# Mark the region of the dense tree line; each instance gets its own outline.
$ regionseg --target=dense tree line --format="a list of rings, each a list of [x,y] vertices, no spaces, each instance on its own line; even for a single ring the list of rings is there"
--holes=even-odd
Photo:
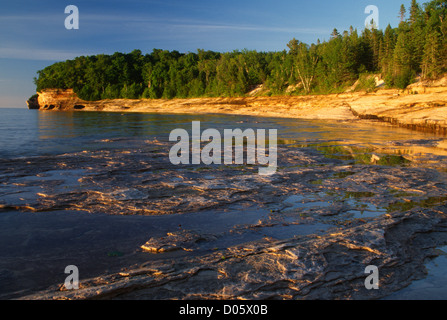
[[[56,63],[39,71],[35,83],[38,91],[47,88],[72,88],[82,99],[89,100],[120,98],[177,98],[212,96],[239,96],[245,94],[257,85],[263,84],[270,94],[281,94],[292,92],[299,94],[337,92],[343,90],[362,75],[369,73],[380,73],[389,87],[405,88],[418,74],[424,79],[433,79],[447,72],[447,1],[434,0],[422,6],[413,0],[408,10],[402,5],[399,14],[401,21],[397,29],[388,25],[385,30],[378,30],[374,25],[359,32],[352,28],[341,33],[334,29],[329,40],[309,45],[293,39],[287,44],[288,50],[277,52],[260,52],[247,50],[222,53],[200,50],[194,53],[184,53],[155,49],[149,54],[144,54],[139,50],[135,50],[128,54],[118,53],[111,55],[82,56],[68,61]]]

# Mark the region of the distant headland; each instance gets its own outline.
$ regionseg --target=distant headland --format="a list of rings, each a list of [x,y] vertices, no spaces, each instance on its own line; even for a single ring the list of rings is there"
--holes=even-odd
[[[80,99],[72,89],[46,89],[41,92],[28,104],[31,109],[73,111],[141,112],[158,113],[220,113],[257,116],[354,121],[360,119],[377,120],[412,129],[443,133],[447,133],[447,78],[443,78],[429,86],[425,86],[420,83],[416,83],[405,90],[387,89],[379,89],[372,93],[364,92],[348,92],[339,94],[293,96],[257,96],[235,97],[221,97],[174,99],[107,99],[95,101],[88,101]]]
[[[402,5],[399,13],[400,23],[395,29],[388,25],[384,31],[371,26],[360,32],[352,27],[342,32],[334,29],[328,41],[314,43],[309,45],[292,38],[287,45],[288,50],[273,52],[258,52],[254,50],[246,50],[221,53],[199,49],[195,52],[181,53],[177,51],[154,49],[152,53],[144,54],[138,49],[126,54],[117,52],[112,55],[83,56],[51,65],[39,71],[35,81],[37,94],[28,100],[29,109],[62,110],[84,110],[156,112],[198,112],[248,114],[254,115],[327,119],[351,119],[362,118],[383,120],[394,124],[437,131],[445,131],[447,56],[447,8],[443,1],[433,0],[421,5],[412,0],[408,10]]]

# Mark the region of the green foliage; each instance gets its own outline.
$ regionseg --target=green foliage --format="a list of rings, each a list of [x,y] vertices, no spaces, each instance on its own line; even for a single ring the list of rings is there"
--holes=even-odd
[[[38,98],[38,94],[36,94],[32,95],[28,100],[30,101],[35,100]]]
[[[181,53],[174,51],[154,49],[152,53],[143,55],[139,49],[127,54],[117,53],[110,55],[82,56],[68,61],[56,63],[38,71],[38,77],[34,79],[38,91],[48,88],[72,88],[82,99],[89,100],[124,98],[130,99],[143,98],[186,98],[191,97],[242,96],[248,93],[255,85],[263,84],[269,95],[285,94],[291,85],[295,94],[339,93],[360,77],[360,87],[368,91],[374,90],[373,79],[361,75],[364,74],[381,73],[386,82],[387,87],[405,88],[419,74],[424,78],[435,78],[447,71],[447,1],[435,0],[419,5],[416,0],[412,0],[408,10],[402,5],[399,14],[401,21],[397,29],[388,25],[385,31],[365,28],[360,34],[353,27],[341,33],[335,28],[327,42],[308,45],[293,38],[287,45],[289,50],[277,52],[261,52],[246,50],[221,53],[200,49],[195,53]]]
[[[376,88],[376,83],[374,75],[368,74],[361,74],[359,78],[359,82],[356,88],[356,90],[361,91],[363,90],[367,92],[373,92]]]
[[[400,72],[395,76],[393,80],[394,86],[401,89],[405,89],[408,85],[412,83],[415,77],[415,72],[409,68],[406,68],[406,69]]]

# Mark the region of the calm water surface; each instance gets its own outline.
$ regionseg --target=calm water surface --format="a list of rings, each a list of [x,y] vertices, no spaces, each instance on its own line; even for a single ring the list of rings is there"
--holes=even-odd
[[[300,142],[332,141],[337,142],[350,142],[380,146],[393,141],[402,141],[427,139],[440,140],[439,136],[429,133],[414,132],[406,129],[389,127],[382,125],[373,125],[356,122],[338,122],[241,116],[225,115],[181,115],[134,113],[91,112],[58,112],[31,110],[20,108],[5,108],[0,110],[0,158],[9,158],[61,154],[86,150],[90,151],[106,148],[116,148],[139,147],[148,139],[156,138],[162,141],[167,141],[172,130],[176,128],[183,128],[191,132],[191,121],[201,121],[201,129],[216,128],[223,134],[223,129],[248,128],[277,129],[279,139],[288,139]]]
[[[202,130],[209,128],[217,128],[223,135],[223,129],[249,128],[258,129],[277,129],[279,139],[299,144],[331,142],[371,146],[386,149],[404,147],[401,151],[411,154],[418,153],[432,153],[438,156],[447,157],[447,148],[440,148],[439,145],[447,145],[444,137],[429,133],[418,132],[375,123],[322,121],[209,114],[205,115],[189,115],[95,112],[59,112],[32,110],[16,108],[0,109],[0,159],[20,158],[63,154],[88,150],[143,148],[155,138],[161,141],[168,141],[170,132],[177,128],[183,128],[191,132],[191,121],[200,121]],[[62,213],[58,215],[53,212],[46,215],[42,213],[38,216],[29,213],[2,215],[3,220],[11,224],[10,228],[4,223],[5,244],[9,242],[8,230],[19,239],[33,239],[24,228],[24,235],[16,230],[22,230],[10,221],[17,219],[16,225],[21,226],[35,222],[39,228],[53,230],[55,223],[66,223],[67,219],[79,217]],[[443,289],[421,293],[420,286],[427,287],[427,283],[445,283],[445,265],[438,269],[434,268],[430,273],[433,277],[391,297],[398,299],[411,297],[415,291],[418,298],[447,297],[447,290]],[[86,219],[107,219],[102,230],[105,239],[116,237],[115,233],[121,234],[121,221],[117,222],[118,230],[111,229],[112,222],[122,217],[86,216]],[[28,286],[28,284],[17,284],[12,271],[0,270],[0,283],[15,289]],[[142,242],[147,237],[146,232],[157,225],[142,217],[135,217],[141,221]],[[135,235],[124,235],[122,239],[132,238],[135,242]],[[97,228],[98,221],[94,220],[90,223]],[[50,216],[56,221],[46,224]],[[16,245],[12,244],[11,251],[15,253]],[[17,162],[18,166],[26,164]],[[46,218],[37,219],[42,216]]]

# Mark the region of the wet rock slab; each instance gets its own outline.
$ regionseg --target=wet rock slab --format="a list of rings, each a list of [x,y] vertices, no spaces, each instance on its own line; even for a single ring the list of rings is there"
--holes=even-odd
[[[8,284],[2,297],[22,297],[26,299],[78,299],[101,298],[132,299],[243,299],[356,299],[384,297],[423,276],[425,260],[436,255],[435,248],[445,243],[447,185],[443,159],[437,159],[436,166],[423,166],[415,161],[384,164],[378,164],[369,149],[362,163],[356,155],[331,155],[314,146],[280,145],[277,173],[271,176],[258,176],[258,167],[251,165],[172,165],[169,161],[169,144],[154,140],[137,149],[90,151],[57,156],[28,158],[19,163],[6,160],[0,160],[0,210],[11,223],[2,227],[16,238],[15,245],[3,245],[4,259],[0,266],[0,280]],[[63,273],[62,266],[82,261],[82,266],[97,266],[83,275],[80,291],[65,291],[59,279],[50,276],[34,287],[26,289],[14,279],[36,276],[32,263],[28,269],[11,271],[24,259],[19,250],[30,250],[36,262],[61,260],[60,265],[44,264],[51,274]],[[371,264],[378,266],[383,280],[380,290],[365,290],[365,267]],[[34,224],[18,232],[14,225],[24,222],[13,214],[33,214],[37,224],[40,213],[48,224],[37,233]],[[72,252],[75,262],[60,258],[62,253],[50,239],[62,241],[66,236],[64,249]],[[64,211],[74,225],[57,225],[55,221],[63,221]],[[92,219],[90,224],[80,225],[86,219]],[[81,258],[88,249],[91,254]],[[116,259],[111,267],[110,258]],[[379,158],[384,156],[374,150]]]
[[[144,244],[140,247],[145,251],[155,253],[159,253],[172,251],[179,250],[192,251],[194,247],[196,247],[198,242],[204,241],[215,240],[216,237],[212,235],[199,234],[199,233],[192,231],[184,230],[174,232],[169,232],[163,237],[151,238]]]
[[[434,246],[447,240],[445,232],[447,227],[444,213],[438,214],[438,207],[435,211],[411,212],[390,218],[377,220],[361,225],[318,236],[313,235],[283,240],[264,240],[228,248],[221,252],[160,263],[147,264],[140,268],[82,282],[81,289],[73,291],[50,290],[24,298],[62,299],[88,299],[92,298],[121,299],[310,299],[357,299],[380,298],[406,286],[412,281],[424,275],[423,263],[426,258],[436,254]],[[365,265],[376,265],[381,272],[380,290],[366,290],[364,285],[365,277]],[[427,240],[423,233],[433,233]]]

